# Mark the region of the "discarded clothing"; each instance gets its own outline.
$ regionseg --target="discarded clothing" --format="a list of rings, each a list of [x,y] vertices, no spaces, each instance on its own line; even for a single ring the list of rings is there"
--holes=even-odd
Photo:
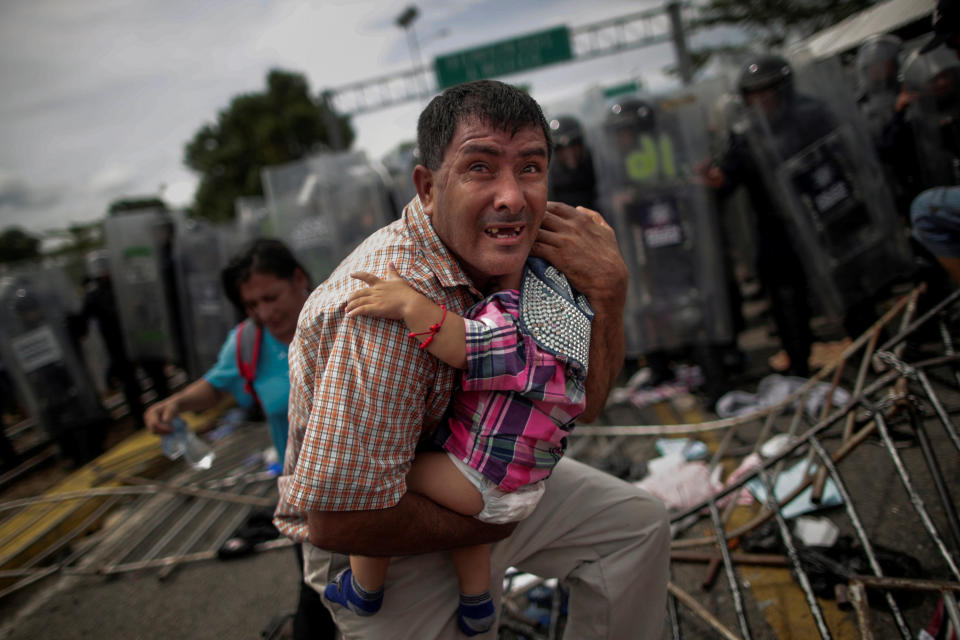
[[[658,468],[653,460],[647,466],[656,470],[635,485],[645,490],[662,501],[669,511],[682,510],[701,503],[722,490],[722,485],[712,477],[706,464],[699,462],[685,462],[680,455],[673,455],[656,460],[672,459]]]
[[[685,438],[660,438],[654,443],[657,450],[663,457],[675,453],[679,453],[688,461],[696,460],[705,458],[708,453],[707,446],[702,442]]]
[[[608,404],[629,402],[637,408],[641,408],[682,395],[702,386],[704,382],[702,370],[697,365],[679,365],[674,368],[675,379],[652,387],[647,384],[651,378],[651,372],[649,368],[641,369],[630,378],[625,386],[613,389],[610,394]]]
[[[842,498],[835,483],[831,478],[827,478],[819,505],[812,502],[812,486],[809,486],[795,498],[780,509],[784,518],[789,519],[819,509],[842,504]],[[803,483],[808,472],[813,473],[818,466],[812,464],[808,465],[807,460],[801,460],[792,467],[780,473],[776,480],[774,488],[774,494],[778,502],[790,494]],[[766,487],[760,478],[756,477],[745,484],[760,503],[767,504],[767,492]]]
[[[661,500],[668,509],[674,511],[684,510],[702,503],[724,490],[730,483],[724,484],[718,479],[722,470],[718,466],[712,474],[705,463],[697,461],[687,462],[679,452],[648,461],[649,476],[634,484]],[[739,504],[750,504],[753,500],[749,493],[742,491],[718,502],[718,506],[723,506],[731,499],[736,499]]]
[[[806,378],[776,374],[770,374],[759,382],[756,394],[738,390],[730,391],[719,398],[715,406],[715,412],[721,419],[752,414],[785,401],[791,394],[808,382]],[[808,416],[815,420],[819,420],[831,385],[825,382],[817,382],[808,393],[803,407]],[[831,404],[835,407],[840,407],[846,404],[850,398],[849,392],[838,386],[834,391]],[[789,405],[789,410],[797,410],[797,400]]]
[[[830,599],[835,597],[835,585],[847,584],[853,575],[873,575],[872,567],[860,544],[851,535],[841,535],[831,547],[805,545],[799,540],[794,540],[801,567],[807,575],[814,593],[819,597]],[[904,578],[925,578],[924,568],[916,558],[908,554],[873,543],[872,548],[884,576]],[[769,522],[741,537],[741,549],[748,553],[785,554],[787,550],[775,522]],[[904,590],[897,593],[897,603],[903,608],[908,608],[922,601],[923,593],[915,591]],[[871,589],[867,592],[871,607],[888,610],[882,590]]]
[[[727,486],[733,485],[762,465],[762,460],[760,456],[755,453],[751,453],[742,460],[740,465],[728,476],[727,482]],[[747,505],[753,502],[752,496],[747,486],[745,484],[737,494],[738,504]]]

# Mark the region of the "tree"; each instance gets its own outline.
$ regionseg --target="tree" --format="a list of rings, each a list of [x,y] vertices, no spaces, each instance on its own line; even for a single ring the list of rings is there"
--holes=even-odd
[[[0,262],[12,262],[40,257],[39,252],[40,240],[17,227],[9,227],[0,234]]]
[[[45,251],[46,256],[83,256],[90,251],[104,246],[103,219],[88,223],[71,223],[66,230],[56,230],[47,233],[49,237],[65,240],[60,246],[51,250]]]
[[[709,0],[699,8],[692,26],[697,27],[731,26],[742,28],[765,48],[780,47],[791,38],[803,38],[835,24],[851,15],[875,4],[877,0]]]
[[[114,201],[109,205],[108,210],[109,215],[116,215],[131,211],[136,211],[144,209],[167,209],[166,203],[161,199],[154,196],[145,196],[143,197],[134,197],[119,199]]]
[[[325,103],[311,98],[304,75],[272,69],[267,76],[266,92],[245,94],[234,97],[227,108],[219,112],[216,124],[205,124],[185,147],[185,164],[201,175],[195,198],[194,215],[216,221],[230,221],[234,215],[234,202],[238,196],[263,196],[260,176],[261,168],[298,159],[319,149],[330,146],[331,140],[340,139],[346,148],[352,143],[354,136],[348,117],[335,115]],[[330,132],[328,122],[333,122],[339,131]]]
[[[99,220],[95,222],[84,224],[74,223],[69,225],[68,230],[72,240],[71,244],[74,249],[78,251],[86,251],[103,245],[103,222]]]

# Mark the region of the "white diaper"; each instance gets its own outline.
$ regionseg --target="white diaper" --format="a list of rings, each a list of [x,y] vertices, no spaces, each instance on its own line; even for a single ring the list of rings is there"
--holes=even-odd
[[[545,490],[544,481],[539,481],[533,484],[523,486],[512,492],[505,492],[499,489],[496,484],[452,454],[448,452],[449,457],[464,476],[474,485],[481,495],[484,503],[484,509],[474,517],[481,521],[494,524],[501,524],[520,521],[530,515],[540,500]]]

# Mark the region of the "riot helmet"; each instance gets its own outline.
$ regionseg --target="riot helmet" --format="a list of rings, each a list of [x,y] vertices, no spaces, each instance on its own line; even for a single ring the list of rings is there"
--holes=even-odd
[[[605,123],[607,127],[612,129],[625,128],[631,128],[639,132],[651,131],[654,127],[654,109],[648,102],[638,98],[630,98],[611,105]]]
[[[43,323],[44,315],[42,307],[29,282],[25,281],[16,281],[10,293],[9,309],[20,322],[22,326],[34,328]]]
[[[793,71],[787,60],[777,54],[763,54],[753,58],[744,65],[738,79],[738,88],[742,96],[752,93],[772,88],[793,91]]]
[[[638,98],[630,98],[611,105],[604,123],[605,128],[615,140],[617,145],[623,152],[634,146],[637,136],[654,130],[655,123],[653,107],[647,102]]]
[[[548,123],[554,148],[553,160],[551,164],[550,180],[553,185],[558,185],[569,178],[563,173],[576,172],[586,162],[592,162],[588,151],[585,147],[583,129],[579,121],[574,117],[567,115],[561,115],[551,119]]]
[[[899,59],[902,49],[902,39],[889,34],[879,34],[866,39],[859,47],[856,58],[857,86],[859,95],[896,90],[899,80]]]
[[[793,70],[785,58],[775,54],[763,54],[754,57],[745,64],[738,78],[737,87],[745,103],[749,106],[759,107],[767,118],[772,120],[782,114],[784,109],[792,99],[794,94],[794,83]]]
[[[562,115],[548,121],[552,140],[554,147],[558,149],[577,144],[582,144],[583,138],[583,131],[580,122],[574,117],[567,115]]]
[[[960,61],[954,53],[943,46],[924,54],[917,51],[913,52],[904,63],[902,74],[903,90],[920,95],[923,98],[932,98],[939,110],[956,108],[960,92]]]

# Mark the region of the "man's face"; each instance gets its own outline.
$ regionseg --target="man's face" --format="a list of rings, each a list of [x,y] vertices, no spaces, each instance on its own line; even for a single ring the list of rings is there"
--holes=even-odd
[[[930,89],[933,95],[938,98],[948,96],[955,91],[953,70],[948,69],[934,76],[930,82]]]
[[[634,149],[636,138],[634,128],[629,126],[622,126],[617,128],[615,136],[618,149],[621,154],[624,154]]]
[[[872,87],[882,87],[886,86],[890,78],[894,77],[896,70],[895,60],[881,60],[869,66],[868,71],[870,83]]]
[[[517,282],[544,215],[547,198],[548,147],[543,131],[535,126],[522,129],[514,135],[494,128],[485,122],[473,119],[460,122],[449,145],[445,150],[441,166],[434,172],[419,165],[415,173],[418,191],[426,213],[431,216],[434,229],[479,289],[484,290],[497,279],[502,287],[504,282]]]
[[[773,87],[747,93],[745,97],[748,106],[759,109],[767,119],[771,119],[776,116],[780,106],[780,99],[776,88]]]
[[[569,145],[561,147],[557,147],[554,152],[554,162],[558,162],[567,168],[572,170],[577,168],[581,162],[583,154],[583,146],[577,142]]]

